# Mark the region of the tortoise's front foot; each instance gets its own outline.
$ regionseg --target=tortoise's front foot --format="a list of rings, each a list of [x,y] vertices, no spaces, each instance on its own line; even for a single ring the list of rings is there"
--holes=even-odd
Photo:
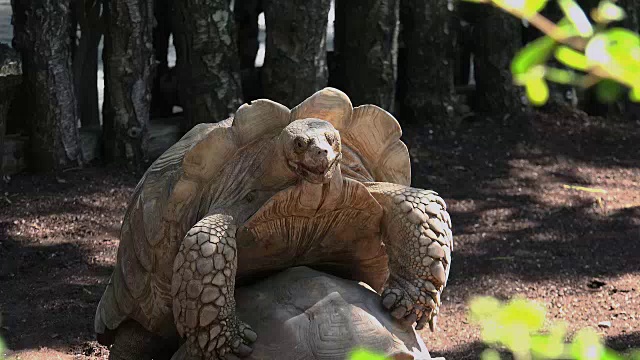
[[[417,322],[416,329],[419,330],[423,328],[426,323],[429,323],[430,329],[434,331],[436,317],[440,303],[440,293],[435,288],[433,284],[427,280],[416,279],[412,281],[408,281],[392,274],[389,283],[382,294],[382,303],[385,308],[389,310],[391,315],[396,319],[403,320],[410,324]]]
[[[389,283],[383,293],[383,304],[395,318],[418,322],[416,329],[421,329],[428,321],[433,331],[435,318],[439,310],[441,293],[446,285],[450,267],[453,242],[451,230],[451,222],[444,200],[432,191],[385,183],[369,183],[369,190],[384,207],[385,213],[383,224],[384,240],[389,257],[390,278]]]
[[[232,353],[240,357],[248,356],[252,351],[251,345],[257,338],[256,333],[246,324],[237,318],[235,310],[234,288],[237,265],[236,230],[232,217],[225,215],[211,215],[198,222],[188,233],[182,243],[178,254],[174,262],[174,273],[172,281],[173,311],[178,331],[186,340],[186,349],[189,359],[207,360],[214,359],[224,359],[227,354]]]

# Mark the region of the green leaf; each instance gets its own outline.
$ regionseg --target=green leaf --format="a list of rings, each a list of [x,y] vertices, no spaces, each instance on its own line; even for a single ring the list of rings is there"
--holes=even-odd
[[[0,336],[0,360],[4,359],[4,355],[6,351],[6,347],[2,338]]]
[[[563,64],[578,70],[586,71],[588,67],[588,63],[587,59],[585,55],[569,47],[565,46],[559,46],[555,51],[555,57]]]
[[[528,18],[534,15],[544,8],[548,1],[549,0],[492,0],[494,5],[503,9],[519,17]]]
[[[386,360],[387,358],[383,355],[364,349],[360,348],[362,349],[356,349],[351,352],[348,357],[349,360]]]
[[[629,94],[630,100],[634,102],[640,102],[640,85],[638,86],[633,87]]]
[[[532,301],[519,298],[510,301],[503,309],[500,315],[500,322],[507,325],[516,325],[523,326],[530,332],[537,331],[543,327],[546,313],[544,307]],[[535,89],[536,86],[540,86],[540,83],[545,85],[542,87],[546,88],[546,83],[542,77],[536,78],[531,77],[531,81],[535,90],[539,92],[545,90]],[[540,80],[537,85],[535,80]],[[529,87],[529,83],[527,83],[527,87]]]
[[[549,37],[545,36],[537,39],[531,42],[516,54],[511,63],[511,71],[517,83],[518,81],[518,76],[529,72],[535,66],[545,63],[549,57],[555,45],[555,41]],[[524,84],[524,80],[518,83]]]
[[[536,14],[545,7],[548,2],[548,0],[528,0],[525,2],[524,13],[525,17],[529,17],[535,14]]]
[[[546,68],[545,74],[545,78],[550,81],[561,84],[570,85],[576,83],[578,78],[574,72],[568,70],[553,68]]]
[[[603,354],[601,355],[600,360],[623,360],[623,357],[613,350],[608,348],[604,348]]]
[[[485,349],[481,354],[480,356],[481,360],[500,360],[500,355],[497,350],[491,349]]]
[[[543,78],[538,78],[532,77],[525,83],[527,97],[533,105],[538,106],[545,104],[548,99],[549,95],[549,90],[547,84]]]
[[[573,0],[558,0],[558,3],[566,17],[567,17],[575,27],[579,34],[584,37],[591,37],[593,34],[593,29],[589,20],[584,12],[578,4]]]
[[[612,80],[608,79],[604,79],[596,85],[596,95],[598,100],[603,103],[606,104],[614,103],[622,94],[623,88],[620,84]]]
[[[480,297],[474,297],[469,303],[470,314],[472,321],[479,322],[488,318],[494,317],[500,311],[501,307],[500,301],[492,297],[484,296]]]
[[[564,324],[556,324],[551,329],[548,335],[537,335],[532,337],[532,349],[533,353],[544,359],[557,359],[562,358],[566,351],[565,341],[566,327]]]
[[[592,11],[592,17],[596,22],[605,24],[610,22],[617,21],[624,19],[626,15],[624,10],[611,1],[605,0],[601,1],[598,7]]]
[[[605,75],[597,74],[602,77],[609,77],[630,87],[634,87],[640,80],[640,37],[636,34],[626,29],[618,28],[612,28],[593,37],[588,43],[585,50],[585,54],[590,66],[597,66],[601,73]]]
[[[604,65],[606,66],[612,62],[611,56],[608,51],[608,40],[606,34],[596,34],[587,44],[585,50],[585,55],[587,59],[589,66],[594,65]]]
[[[602,341],[596,332],[590,328],[586,328],[579,331],[571,344],[571,353],[573,357],[578,360],[599,360],[604,353],[604,346],[602,345]]]
[[[552,38],[559,38],[566,39],[574,36],[578,36],[579,34],[572,22],[566,17],[564,17],[556,24],[557,28],[553,31]]]

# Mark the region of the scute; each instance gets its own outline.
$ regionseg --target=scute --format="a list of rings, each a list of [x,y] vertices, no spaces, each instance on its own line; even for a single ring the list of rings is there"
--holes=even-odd
[[[405,145],[400,139],[402,132],[400,125],[390,113],[375,105],[363,105],[354,109],[349,128],[344,131],[343,142],[358,152],[370,172],[374,174],[376,180],[381,181],[397,183],[404,185],[410,185],[410,174],[411,168],[409,155]]]
[[[290,111],[288,108],[270,100],[263,99],[254,101],[250,104],[245,104],[240,107],[236,113],[233,122],[232,127],[237,138],[238,145],[241,146],[248,144],[262,136],[269,134],[277,135],[289,123]]]
[[[130,313],[133,309],[135,301],[125,284],[122,278],[122,272],[117,270],[113,272],[111,284],[112,284],[113,293],[116,299],[118,308],[122,313],[126,314]]]
[[[199,142],[184,155],[183,168],[185,175],[192,178],[201,180],[210,179],[215,176],[217,172],[238,149],[233,133],[230,129],[231,121],[223,126],[217,128],[211,131],[203,140]]]
[[[385,179],[385,181],[402,185],[410,186],[411,182],[411,170],[410,163],[407,167],[407,161],[410,157],[409,152],[405,144],[401,141],[397,141],[390,145],[383,154],[374,172],[376,179]]]
[[[139,260],[136,256],[134,249],[133,239],[129,238],[129,241],[124,242],[124,247],[122,241],[118,254],[118,263],[123,276],[123,279],[131,295],[135,298],[140,298],[144,293],[148,285],[149,273],[142,266]]]
[[[96,330],[100,333],[104,333],[105,327],[109,329],[115,329],[126,317],[128,315],[119,308],[116,298],[116,293],[114,292],[113,283],[110,282],[98,306],[95,324]],[[112,281],[114,280],[112,276]]]
[[[148,272],[152,271],[153,267],[153,257],[154,255],[152,251],[148,251],[149,248],[146,236],[145,226],[135,225],[132,224],[144,224],[143,213],[139,211],[135,211],[130,214],[132,221],[123,223],[121,234],[122,238],[136,239],[132,242],[136,257],[139,261],[142,267]],[[144,202],[142,194],[138,199],[138,203],[136,207],[140,208],[144,208],[143,202]]]
[[[305,100],[291,111],[291,121],[308,118],[318,118],[330,122],[336,129],[341,130],[347,128],[353,111],[352,103],[346,94],[337,89],[328,87],[317,92]]]

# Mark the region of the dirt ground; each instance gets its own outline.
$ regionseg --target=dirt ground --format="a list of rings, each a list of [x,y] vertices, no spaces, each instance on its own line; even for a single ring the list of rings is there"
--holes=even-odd
[[[456,132],[441,133],[405,128],[405,138],[413,158],[413,185],[436,190],[446,199],[454,226],[455,245],[450,280],[444,295],[438,333],[422,332],[433,355],[454,359],[476,359],[482,348],[477,327],[467,322],[466,303],[473,295],[494,295],[504,299],[520,295],[546,303],[549,321],[565,321],[572,330],[587,326],[597,329],[612,347],[621,350],[640,345],[640,123],[617,123],[568,112],[560,115],[490,121],[465,121]],[[1,334],[20,359],[106,359],[108,352],[95,341],[92,329],[94,312],[115,261],[120,223],[138,176],[113,168],[90,168],[51,176],[19,175],[3,186],[0,197],[0,309],[2,316]],[[589,192],[564,185],[601,189],[606,192]],[[610,321],[610,327],[597,326],[602,321]]]

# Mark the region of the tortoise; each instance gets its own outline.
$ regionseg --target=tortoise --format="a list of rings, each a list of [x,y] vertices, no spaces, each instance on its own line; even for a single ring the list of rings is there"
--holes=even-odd
[[[253,345],[253,351],[247,360],[258,360],[277,359],[282,360],[305,359],[345,359],[354,348],[361,347],[393,359],[431,359],[428,349],[412,327],[407,324],[396,321],[381,304],[379,295],[366,284],[348,280],[302,266],[290,268],[256,283],[236,288],[235,297],[238,316],[250,320],[255,331],[261,334]],[[184,344],[171,360],[181,360],[187,357]],[[238,359],[231,354],[231,359]]]
[[[166,345],[176,338],[185,340],[187,354],[194,359],[224,358],[229,352],[239,356],[249,356],[257,336],[248,323],[236,315],[234,293],[236,285],[246,284],[286,268],[304,265],[345,278],[365,282],[381,295],[382,304],[394,317],[422,328],[428,323],[432,329],[441,304],[440,297],[448,278],[453,244],[450,219],[444,200],[432,191],[410,187],[411,171],[408,150],[402,141],[400,125],[391,114],[372,104],[354,108],[345,93],[331,87],[317,92],[291,110],[270,100],[257,100],[241,106],[232,118],[216,123],[196,125],[152,164],[137,185],[123,221],[115,269],[97,308],[94,325],[100,343],[111,346],[111,359],[135,359],[148,357],[160,344]]]

